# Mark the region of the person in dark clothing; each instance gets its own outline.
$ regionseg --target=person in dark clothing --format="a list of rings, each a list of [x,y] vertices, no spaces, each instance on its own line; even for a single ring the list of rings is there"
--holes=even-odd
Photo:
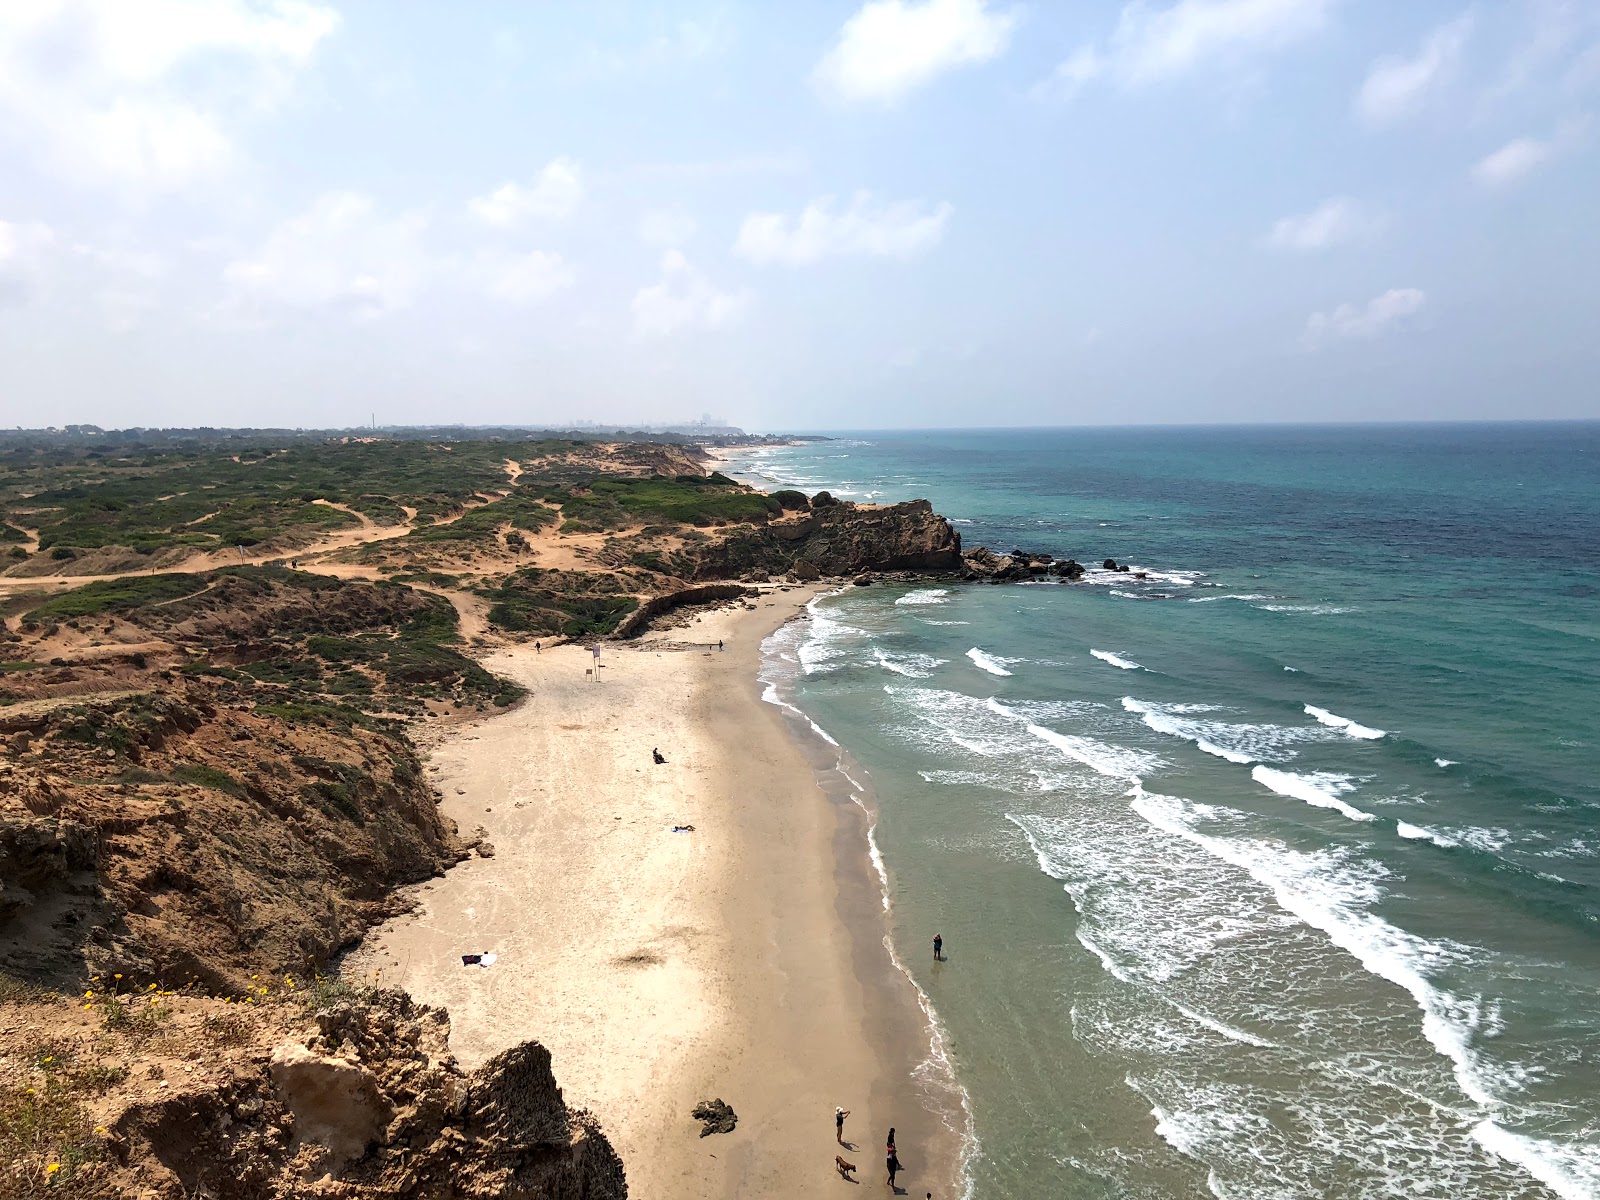
[[[933,956],[935,961],[942,961],[942,934],[936,933],[933,939]]]
[[[654,763],[658,765],[663,764],[667,761],[657,748],[653,748],[652,753]]]
[[[892,1190],[895,1186],[895,1178],[901,1167],[897,1157],[897,1153],[895,1141],[895,1129],[891,1127],[888,1135],[886,1149],[886,1165],[888,1173],[888,1183]]]

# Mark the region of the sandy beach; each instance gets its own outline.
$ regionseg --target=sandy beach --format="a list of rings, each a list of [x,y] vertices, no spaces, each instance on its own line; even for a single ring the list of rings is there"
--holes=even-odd
[[[452,1012],[452,1047],[468,1068],[528,1037],[548,1045],[567,1101],[594,1111],[626,1162],[632,1195],[646,1198],[803,1195],[843,1185],[833,1166],[836,1152],[858,1165],[861,1183],[884,1188],[884,1138],[895,1125],[906,1194],[954,1196],[957,1140],[922,1102],[912,1073],[928,1054],[928,1032],[913,989],[886,948],[880,885],[867,853],[866,812],[814,770],[829,765],[758,691],[759,644],[782,621],[801,618],[810,590],[770,591],[751,609],[737,605],[634,643],[604,644],[597,683],[583,647],[514,647],[484,664],[527,685],[532,695],[512,712],[455,728],[435,744],[429,769],[464,834],[481,825],[494,849],[418,890],[419,910],[374,932],[345,970],[372,973]],[[700,1138],[693,1106],[721,1097],[739,1113],[735,1132]],[[834,1143],[834,1106],[850,1109],[845,1150]],[[462,966],[462,954],[495,953],[489,968]],[[722,640],[725,651],[686,646]]]

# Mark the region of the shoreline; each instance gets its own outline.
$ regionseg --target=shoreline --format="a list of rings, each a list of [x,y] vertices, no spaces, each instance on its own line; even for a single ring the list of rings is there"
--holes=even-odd
[[[453,1051],[469,1067],[530,1036],[546,1044],[569,1103],[592,1110],[623,1157],[633,1193],[644,1197],[790,1195],[837,1183],[833,1153],[857,1163],[859,1181],[881,1187],[883,1133],[895,1124],[908,1194],[958,1195],[961,1148],[920,1094],[930,1048],[929,1014],[889,943],[882,878],[873,860],[870,811],[841,775],[836,751],[763,696],[764,641],[823,588],[767,591],[750,604],[703,613],[688,625],[602,646],[602,683],[585,683],[590,655],[578,646],[511,648],[485,664],[531,688],[514,711],[447,731],[435,741],[429,772],[464,835],[482,825],[493,858],[475,857],[413,892],[418,909],[371,932],[344,968],[405,987],[421,1002],[450,1007]],[[688,1110],[712,1098],[725,1099],[740,1116],[735,1132],[703,1139]],[[851,1110],[843,1151],[830,1138],[834,1105]],[[464,967],[460,954],[496,952],[493,968]],[[679,648],[689,640],[726,643],[726,652]],[[653,744],[669,761],[652,768]]]

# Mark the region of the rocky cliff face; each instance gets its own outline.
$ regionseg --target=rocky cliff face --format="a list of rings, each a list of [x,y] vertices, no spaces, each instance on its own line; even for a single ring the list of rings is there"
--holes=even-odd
[[[466,853],[442,819],[410,743],[378,726],[348,725],[231,702],[225,683],[174,676],[166,692],[105,697],[41,709],[49,700],[0,709],[0,735],[12,750],[0,767],[0,972],[80,988],[86,973],[126,975],[174,987],[196,979],[209,988],[232,991],[256,972],[304,972],[319,966],[397,908],[393,888],[437,874]]]
[[[779,574],[797,572],[803,576],[843,575],[872,570],[955,570],[961,563],[960,536],[945,518],[935,513],[929,501],[919,500],[870,508],[842,502],[812,508],[758,527],[741,529],[699,551],[696,577],[730,579],[760,572]]]
[[[465,1074],[448,1051],[449,1017],[396,991],[372,991],[307,1006],[279,993],[251,1009],[197,996],[157,997],[162,1021],[96,1022],[101,1002],[82,1007],[34,1001],[13,1005],[0,1029],[0,1090],[48,1098],[53,1133],[64,1140],[52,1155],[0,1162],[0,1196],[137,1197],[153,1200],[208,1196],[223,1200],[296,1200],[307,1197],[377,1200],[622,1200],[628,1195],[623,1165],[590,1114],[566,1106],[543,1045],[526,1041]],[[145,994],[103,1001],[103,1005],[146,1006]],[[12,1146],[0,1137],[0,1161]]]

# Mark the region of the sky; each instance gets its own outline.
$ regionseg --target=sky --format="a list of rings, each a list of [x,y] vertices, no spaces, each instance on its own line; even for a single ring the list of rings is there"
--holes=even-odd
[[[788,3],[435,3],[418,0],[3,0],[0,4],[0,425],[258,425],[652,423],[711,415],[754,429],[1600,417],[1600,0],[853,0]]]

